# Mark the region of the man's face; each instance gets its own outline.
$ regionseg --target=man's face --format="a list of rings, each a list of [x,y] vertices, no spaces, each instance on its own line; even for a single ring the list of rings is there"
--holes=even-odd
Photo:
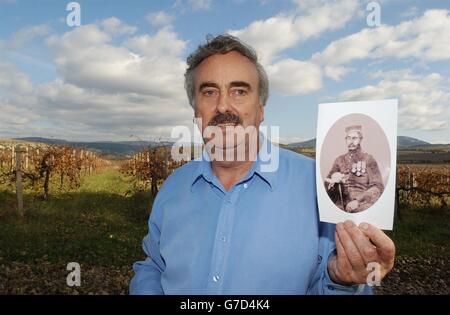
[[[346,139],[347,146],[349,151],[353,151],[360,147],[361,138],[362,139],[360,135],[357,131],[349,131],[347,134],[345,139]]]
[[[232,141],[234,127],[239,126],[246,128],[253,125],[258,131],[260,123],[263,121],[263,107],[259,100],[258,87],[259,80],[257,70],[254,64],[246,57],[237,52],[233,51],[226,54],[217,54],[209,57],[202,62],[195,70],[195,117],[202,119],[202,135],[206,127],[211,126],[217,126],[221,128],[225,147],[229,143],[234,143],[234,147],[239,144],[240,140]],[[208,137],[204,137],[205,143],[209,140]]]

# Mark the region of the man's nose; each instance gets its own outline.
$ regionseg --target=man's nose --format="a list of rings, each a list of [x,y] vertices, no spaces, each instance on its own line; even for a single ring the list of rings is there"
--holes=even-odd
[[[230,103],[229,105],[230,99],[227,94],[228,93],[220,93],[219,101],[217,105],[217,109],[220,113],[224,113],[228,112],[230,108]]]

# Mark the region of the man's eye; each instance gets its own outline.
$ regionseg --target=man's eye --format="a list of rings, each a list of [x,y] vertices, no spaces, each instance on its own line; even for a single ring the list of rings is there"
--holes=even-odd
[[[214,96],[216,93],[216,91],[214,90],[205,90],[201,93],[205,96]]]
[[[247,94],[247,91],[244,89],[234,89],[233,91],[232,89],[232,94],[236,96],[243,96]]]

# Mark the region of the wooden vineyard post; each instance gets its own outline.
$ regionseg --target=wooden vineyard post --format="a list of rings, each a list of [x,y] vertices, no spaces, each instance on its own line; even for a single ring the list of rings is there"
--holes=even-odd
[[[14,170],[14,166],[15,162],[14,164],[15,154],[15,148],[12,144],[11,149],[11,159],[10,170]]]
[[[0,172],[3,168],[3,163],[4,147],[0,145]]]
[[[15,167],[16,173],[16,191],[18,206],[18,212],[20,216],[23,216],[23,194],[22,173],[22,153],[26,152],[26,149],[20,145],[17,145],[15,149],[16,159],[15,158],[16,163]]]
[[[167,178],[169,175],[169,168],[168,153],[169,152],[165,151],[164,156],[164,178]]]
[[[28,171],[29,167],[29,148],[27,147],[24,149],[26,150],[25,157],[25,170]]]

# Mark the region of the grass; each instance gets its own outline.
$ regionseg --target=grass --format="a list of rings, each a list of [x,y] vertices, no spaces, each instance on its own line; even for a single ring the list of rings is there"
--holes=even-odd
[[[449,208],[426,208],[415,207],[411,208],[401,208],[401,219],[396,218],[393,231],[386,232],[395,242],[397,249],[397,256],[403,256],[418,257],[416,256],[450,258],[450,212]]]
[[[450,234],[450,209],[446,208],[415,208],[401,208],[401,220],[397,216],[394,226],[394,230],[387,233],[393,240],[396,245],[396,258],[393,270],[384,278],[380,287],[375,288],[376,294],[433,294],[446,295],[450,294],[450,248],[449,244]]]
[[[102,266],[116,266],[131,265],[133,261],[144,257],[140,246],[142,238],[147,232],[147,222],[151,201],[148,193],[136,192],[130,195],[131,184],[125,180],[117,170],[109,170],[103,173],[89,175],[84,179],[80,188],[73,192],[60,193],[52,195],[50,199],[45,201],[32,193],[27,193],[24,199],[25,209],[25,217],[21,218],[10,214],[15,202],[15,196],[10,192],[4,191],[0,193],[0,213],[7,213],[0,220],[0,256],[2,260],[28,263],[44,257],[50,262],[63,261],[76,261],[84,264]]]

